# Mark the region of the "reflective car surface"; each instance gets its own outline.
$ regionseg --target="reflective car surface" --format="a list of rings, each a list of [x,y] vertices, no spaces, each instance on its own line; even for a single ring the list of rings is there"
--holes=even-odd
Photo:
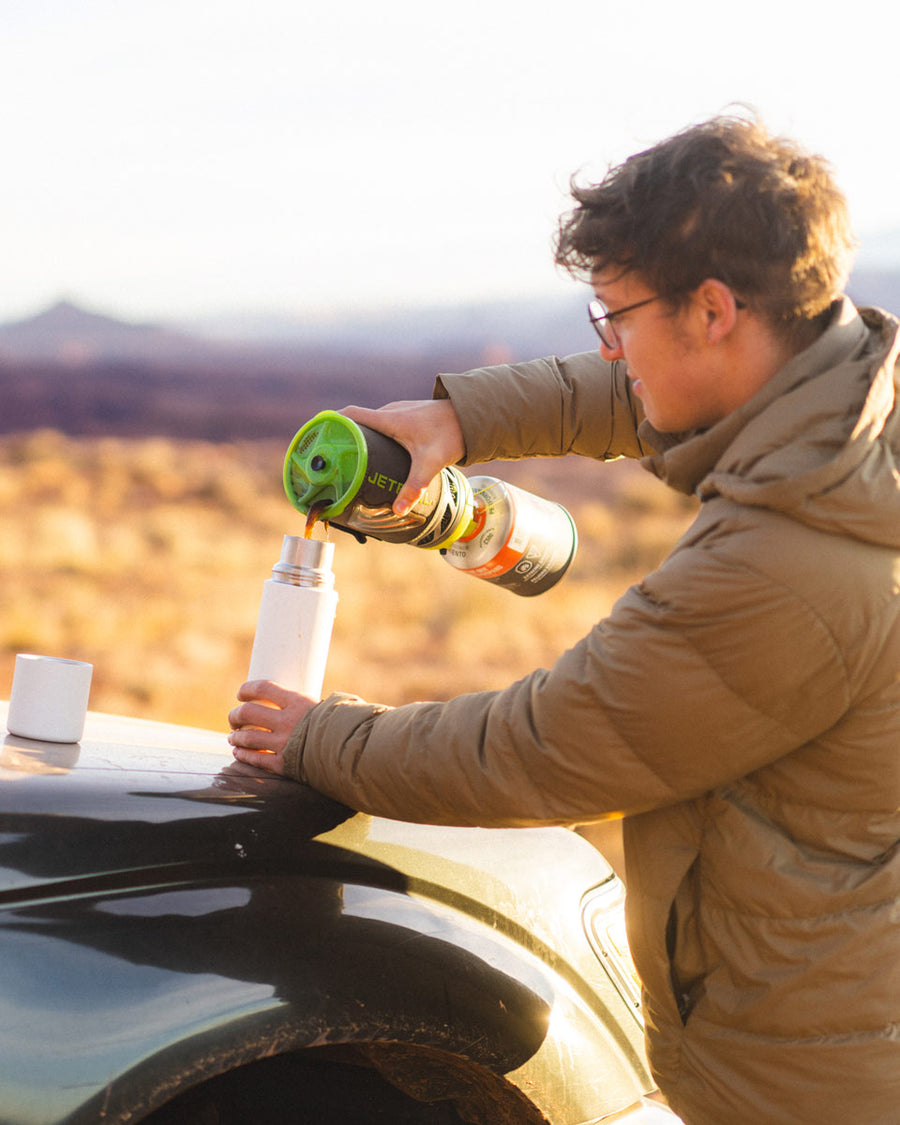
[[[622,886],[600,853],[568,830],[474,830],[416,826],[359,815],[298,784],[234,763],[223,734],[90,713],[80,744],[41,743],[8,735],[0,749],[0,1120],[5,1125],[90,1125],[141,1121],[153,1125],[269,1125],[371,1122],[543,1122],[576,1125],[610,1119],[635,1124],[678,1120],[643,1096],[650,1091],[635,984],[622,934]]]

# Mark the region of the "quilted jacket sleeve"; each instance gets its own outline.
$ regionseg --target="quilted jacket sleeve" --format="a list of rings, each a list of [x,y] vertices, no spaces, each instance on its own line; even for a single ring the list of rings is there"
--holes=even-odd
[[[846,671],[830,632],[804,600],[735,558],[691,548],[680,550],[639,587],[630,588],[608,616],[550,669],[540,669],[502,691],[468,694],[446,702],[424,702],[388,709],[336,694],[314,708],[294,733],[285,761],[290,774],[356,809],[396,819],[458,825],[507,826],[578,823],[670,804],[751,772],[802,745],[834,724],[849,704]]]
[[[641,443],[636,430],[643,418],[641,403],[633,397],[623,364],[604,362],[596,350],[559,359],[554,357],[439,376],[435,386],[435,397],[450,398],[459,417],[466,443],[466,465],[497,459],[511,460],[537,456],[556,456],[575,453],[602,460],[623,456],[640,457],[653,450]]]

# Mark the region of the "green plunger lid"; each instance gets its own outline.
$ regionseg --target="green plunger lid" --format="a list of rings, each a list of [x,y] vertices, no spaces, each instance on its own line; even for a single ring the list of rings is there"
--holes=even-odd
[[[367,463],[367,445],[361,429],[350,419],[334,411],[324,411],[311,418],[295,435],[286,453],[283,474],[285,492],[292,505],[306,515],[313,504],[329,501],[329,506],[321,511],[320,518],[327,520],[339,515],[361,486]]]

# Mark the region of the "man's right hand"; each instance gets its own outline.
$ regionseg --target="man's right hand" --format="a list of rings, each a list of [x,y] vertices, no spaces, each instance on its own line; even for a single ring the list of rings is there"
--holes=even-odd
[[[340,411],[353,421],[391,437],[405,447],[411,456],[410,474],[393,503],[393,512],[399,516],[405,515],[421,496],[427,486],[444,467],[459,462],[465,455],[465,442],[455,409],[449,399],[430,399],[392,402],[378,409],[349,406]]]

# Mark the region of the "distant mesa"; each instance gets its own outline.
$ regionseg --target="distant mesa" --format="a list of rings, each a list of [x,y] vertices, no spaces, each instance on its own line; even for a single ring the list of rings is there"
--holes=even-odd
[[[0,325],[0,361],[51,362],[68,369],[86,369],[104,362],[128,361],[160,367],[252,368],[273,371],[290,371],[299,359],[328,366],[336,357],[359,364],[388,359],[407,365],[417,360],[441,370],[458,370],[460,364],[475,366],[590,350],[597,344],[585,313],[584,286],[575,286],[556,296],[498,300],[432,307],[398,307],[325,318],[286,316],[215,318],[171,324],[129,322],[86,309],[66,298],[26,319]],[[847,289],[857,304],[877,305],[900,315],[900,268],[865,262],[855,269]]]
[[[29,318],[0,326],[1,435],[44,428],[86,437],[159,435],[216,442],[263,438],[286,444],[303,422],[319,410],[353,403],[374,407],[391,400],[428,397],[437,373],[596,348],[596,339],[586,317],[583,287],[575,287],[563,297],[417,309],[392,309],[328,322],[272,319],[265,333],[211,337],[202,323],[182,329],[158,324],[125,322],[63,300]],[[855,272],[849,290],[856,302],[900,311],[900,271],[866,269]]]
[[[900,270],[865,267],[854,270],[848,286],[848,293],[858,306],[876,306],[890,312],[896,316],[900,316]]]
[[[208,338],[199,324],[196,334],[161,325],[130,323],[89,311],[66,299],[26,319],[0,326],[0,385],[5,409],[0,413],[0,435],[44,428],[84,437],[161,435],[173,438],[218,441],[271,439],[286,443],[303,423],[319,410],[353,403],[373,407],[389,400],[428,397],[438,371],[461,370],[513,357],[513,347],[496,327],[506,319],[498,312],[490,313],[474,334],[456,309],[447,319],[397,312],[379,322],[335,324],[330,337],[317,322],[307,330],[295,323],[266,336]],[[565,331],[584,330],[583,316],[564,316]]]
[[[552,354],[566,354],[594,347],[594,338],[586,319],[582,289],[574,286],[563,295],[430,307],[389,307],[382,310],[328,318],[268,317],[254,324],[241,317],[186,322],[178,327],[161,324],[131,323],[89,310],[64,299],[31,317],[0,326],[0,359],[53,362],[72,368],[83,368],[108,360],[137,360],[155,364],[234,364],[250,357],[269,366],[288,355],[339,355],[346,358],[393,357],[407,363],[415,358],[443,356],[446,364],[465,362],[472,366]]]
[[[71,367],[84,367],[103,359],[146,358],[149,354],[159,358],[182,359],[195,353],[199,345],[190,337],[159,325],[129,323],[104,314],[89,311],[67,300],[61,300],[48,308],[30,317],[0,327],[0,352],[3,356],[23,360],[53,361]]]

